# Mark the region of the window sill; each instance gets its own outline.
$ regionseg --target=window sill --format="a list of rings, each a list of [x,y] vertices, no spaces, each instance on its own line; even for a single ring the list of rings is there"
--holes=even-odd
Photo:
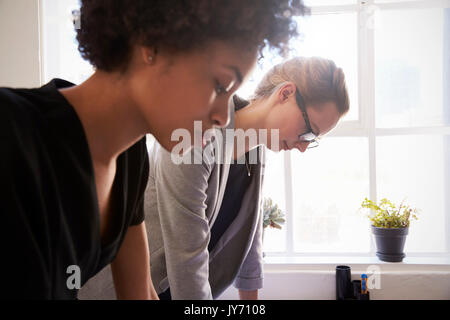
[[[450,255],[428,256],[406,256],[401,263],[393,263],[381,261],[375,256],[272,256],[269,254],[263,258],[264,268],[266,272],[287,271],[328,271],[333,270],[338,265],[348,265],[357,269],[365,269],[369,266],[378,266],[384,271],[404,271],[408,270],[421,271],[450,271]]]
[[[300,255],[287,257],[279,253],[268,253],[264,260],[264,287],[260,290],[259,297],[264,300],[336,300],[336,286],[335,269],[337,265],[347,265],[351,267],[351,274],[352,280],[360,279],[360,275],[364,273],[370,277],[379,272],[378,288],[370,289],[370,300],[426,300],[430,299],[445,300],[450,299],[450,255],[439,254],[416,256],[410,254],[400,263],[389,263],[381,261],[375,256],[351,255],[344,256],[318,255],[314,256]],[[236,289],[229,287],[219,299],[231,300],[239,298]]]

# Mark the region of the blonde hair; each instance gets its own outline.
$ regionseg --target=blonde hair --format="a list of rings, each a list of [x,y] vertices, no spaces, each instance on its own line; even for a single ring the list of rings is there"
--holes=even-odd
[[[257,87],[250,100],[255,100],[266,97],[273,93],[279,86],[288,81],[292,82],[296,85],[304,100],[305,104],[315,107],[320,103],[335,102],[339,113],[342,116],[348,112],[349,108],[349,97],[345,81],[345,77],[342,69],[337,67],[333,61],[318,57],[295,57],[272,67],[265,75]]]

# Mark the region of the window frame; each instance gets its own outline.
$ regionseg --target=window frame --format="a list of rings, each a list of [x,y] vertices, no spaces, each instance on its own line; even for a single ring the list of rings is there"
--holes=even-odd
[[[396,128],[376,128],[375,119],[375,57],[374,30],[367,27],[371,15],[366,13],[369,6],[375,6],[381,10],[396,10],[430,8],[450,8],[450,0],[434,0],[406,1],[387,3],[378,3],[373,0],[358,0],[356,4],[324,6],[311,6],[311,15],[328,14],[353,13],[357,14],[358,97],[359,119],[343,121],[328,136],[333,137],[368,137],[370,193],[371,200],[377,200],[376,161],[376,137],[387,136],[421,134],[430,135],[434,134],[445,135],[450,135],[450,126],[439,126]],[[292,161],[290,152],[284,152],[284,178],[286,213],[286,250],[277,252],[268,252],[264,254],[269,258],[278,257],[288,258],[287,263],[290,257],[311,257],[310,264],[315,258],[319,260],[325,258],[331,261],[348,257],[367,259],[375,255],[375,247],[372,240],[370,252],[366,253],[335,252],[331,253],[303,253],[294,251],[294,234],[293,215]],[[38,0],[39,9],[40,77],[42,86],[46,80],[46,71],[45,33],[44,23],[45,15],[44,10],[45,0]],[[450,258],[450,212],[445,212],[445,219],[447,227],[445,232],[446,246],[446,253],[420,253],[408,254],[408,257],[431,258]]]
[[[437,134],[442,135],[450,135],[450,126],[401,127],[391,128],[376,128],[375,116],[375,30],[371,27],[368,20],[373,18],[369,9],[374,8],[381,10],[397,10],[431,8],[450,8],[450,1],[446,0],[411,1],[403,2],[379,3],[372,0],[358,0],[356,5],[340,5],[311,7],[311,15],[328,14],[357,13],[358,97],[359,119],[341,122],[328,136],[333,137],[368,137],[369,171],[369,198],[377,202],[377,177],[376,150],[376,138],[381,136],[412,135],[422,134],[427,135]],[[286,263],[297,261],[296,257],[308,257],[307,263],[323,261],[324,257],[330,261],[346,257],[366,260],[376,255],[376,248],[372,238],[370,251],[366,253],[336,252],[305,253],[294,251],[294,219],[293,204],[292,161],[290,152],[284,152],[284,173],[286,230],[285,239],[286,247],[284,251],[265,253],[266,260],[271,261],[275,258],[280,257],[287,258]],[[408,257],[412,258],[412,262],[420,263],[418,259],[428,258],[435,259],[445,259],[450,265],[450,212],[446,211],[445,216],[446,225],[445,236],[445,253],[408,253]]]

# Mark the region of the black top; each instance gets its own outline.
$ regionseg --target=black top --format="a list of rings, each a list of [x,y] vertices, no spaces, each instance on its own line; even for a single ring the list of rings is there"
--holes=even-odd
[[[241,207],[243,198],[252,180],[252,176],[249,176],[246,164],[236,164],[238,163],[230,165],[229,173],[222,203],[217,217],[211,229],[211,234],[208,248],[210,252],[213,249],[217,242],[222,236],[237,216]],[[246,155],[248,163],[248,152]]]
[[[101,244],[99,212],[93,165],[83,127],[75,111],[58,89],[73,86],[71,82],[55,79],[38,89],[18,89],[0,88],[0,190],[1,236],[0,247],[2,280],[0,298],[76,299],[78,289],[69,289],[67,283],[74,285],[74,271],[69,266],[79,266],[81,274],[81,286],[115,258],[129,226],[140,224],[144,219],[143,198],[148,176],[148,156],[145,137],[118,157],[116,173],[112,189],[111,232]]]

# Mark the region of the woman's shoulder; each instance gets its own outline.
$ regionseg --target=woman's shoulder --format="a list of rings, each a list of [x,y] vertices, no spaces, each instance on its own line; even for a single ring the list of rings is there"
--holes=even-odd
[[[17,121],[21,119],[25,120],[29,114],[33,112],[33,104],[28,97],[28,93],[27,90],[33,90],[31,89],[17,89],[2,87],[4,88],[0,88],[0,121],[6,122],[7,121],[9,122],[13,120]]]
[[[37,88],[18,88],[0,87],[0,129],[4,132],[9,130],[9,133],[19,132],[24,133],[42,125],[48,120],[47,118],[52,116],[56,109],[59,113],[62,109],[69,111],[68,108],[60,108],[68,106],[66,102],[57,92],[58,87],[64,87],[72,85],[71,83],[60,79],[54,79],[44,86]],[[20,130],[10,131],[18,126]]]
[[[15,167],[17,172],[22,167],[28,166],[34,170],[38,170],[44,166],[50,171],[73,162],[63,162],[59,160],[69,158],[78,164],[82,169],[89,166],[88,149],[81,134],[82,128],[77,119],[75,113],[59,95],[57,91],[57,83],[53,81],[43,87],[27,89],[0,88],[0,148],[2,152],[1,163],[8,167]]]
[[[10,144],[17,143],[17,140],[23,140],[31,143],[37,139],[36,133],[40,131],[37,130],[39,118],[39,114],[36,106],[29,97],[30,93],[25,89],[0,88],[0,135],[3,152],[6,144]]]

